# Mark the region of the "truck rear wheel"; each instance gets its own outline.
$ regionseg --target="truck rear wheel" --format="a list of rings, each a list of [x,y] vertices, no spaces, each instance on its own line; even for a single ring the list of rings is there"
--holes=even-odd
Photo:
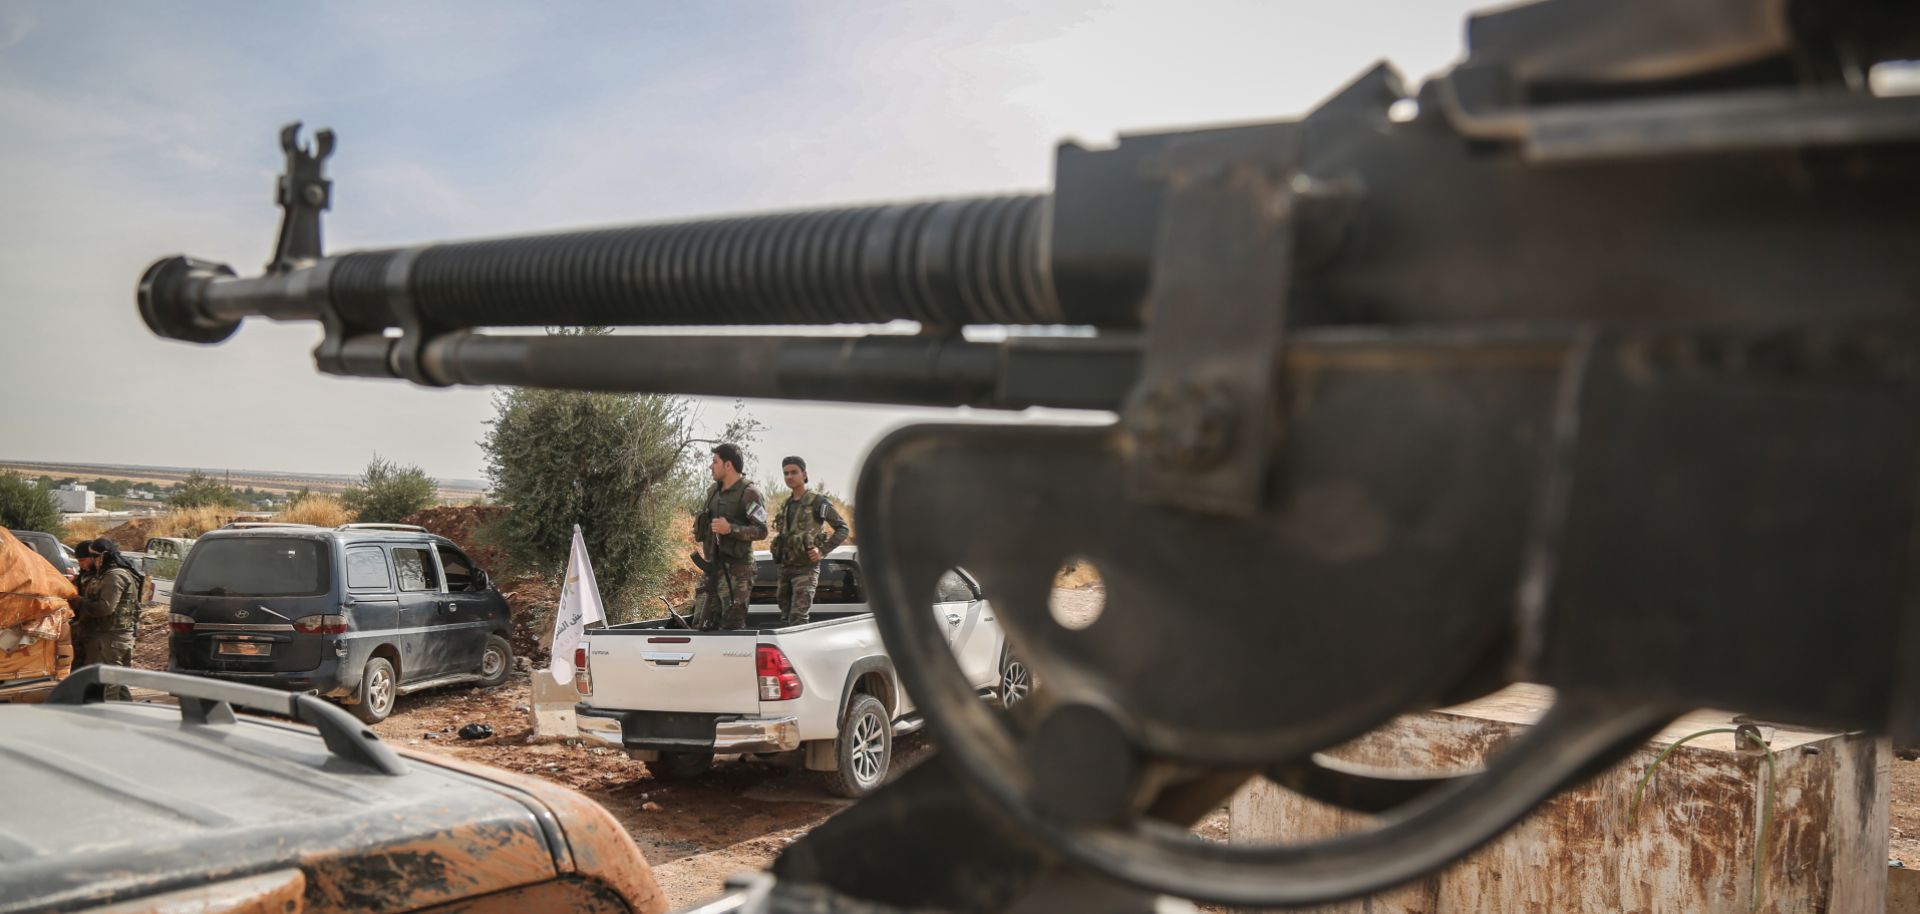
[[[714,759],[713,753],[675,752],[661,751],[656,761],[647,763],[648,770],[657,778],[663,779],[680,780],[696,778],[705,774],[711,769]]]
[[[856,694],[850,704],[840,733],[836,740],[837,769],[827,775],[828,790],[838,796],[857,798],[869,793],[885,780],[890,766],[891,756],[892,724],[885,704],[872,695]]]

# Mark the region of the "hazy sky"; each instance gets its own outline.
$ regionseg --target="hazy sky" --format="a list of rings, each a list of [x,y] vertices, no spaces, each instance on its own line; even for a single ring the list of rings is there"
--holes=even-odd
[[[1119,131],[1296,115],[1382,57],[1414,78],[1440,69],[1459,54],[1465,4],[1454,0],[1267,2],[623,3],[167,4],[3,0],[0,12],[0,264],[0,458],[352,473],[376,451],[443,477],[480,478],[491,392],[319,376],[310,362],[318,325],[250,321],[224,346],[200,347],[156,339],[137,318],[133,289],[144,267],[161,256],[187,252],[255,274],[270,255],[279,211],[271,204],[279,125],[295,119],[337,130],[334,207],[324,223],[328,251],[732,212],[1047,187],[1054,143],[1066,136],[1100,142]],[[757,451],[763,462],[802,452],[827,486],[850,490],[860,456],[887,427],[933,413],[755,401],[749,409],[771,427]],[[711,430],[732,414],[729,401],[702,405]]]

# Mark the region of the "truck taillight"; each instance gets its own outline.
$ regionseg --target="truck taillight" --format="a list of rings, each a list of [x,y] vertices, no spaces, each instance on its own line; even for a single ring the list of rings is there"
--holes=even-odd
[[[575,649],[573,664],[574,670],[574,684],[578,694],[590,696],[592,693],[592,683],[589,662],[589,653],[587,647],[582,646]]]
[[[763,701],[775,701],[796,699],[802,695],[802,685],[799,677],[787,656],[777,646],[762,644],[757,646],[756,661],[759,686],[759,698]]]
[[[300,618],[293,621],[293,627],[298,632],[308,634],[344,634],[349,630],[346,616],[339,614],[319,614]]]
[[[195,622],[192,616],[178,613],[169,613],[169,627],[172,633],[190,633],[194,630]]]

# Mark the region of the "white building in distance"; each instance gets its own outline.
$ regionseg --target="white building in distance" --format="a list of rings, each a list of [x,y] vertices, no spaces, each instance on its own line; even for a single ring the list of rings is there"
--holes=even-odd
[[[91,513],[96,511],[96,494],[84,485],[75,483],[60,486],[53,491],[63,513]]]

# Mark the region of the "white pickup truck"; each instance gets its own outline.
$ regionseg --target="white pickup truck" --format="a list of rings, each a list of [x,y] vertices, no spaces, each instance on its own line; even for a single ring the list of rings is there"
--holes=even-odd
[[[776,566],[765,552],[756,554],[756,576],[745,630],[691,631],[674,617],[589,630],[575,657],[578,724],[583,735],[629,752],[662,777],[693,777],[707,771],[716,755],[734,754],[779,757],[828,773],[828,788],[844,796],[864,795],[884,781],[891,761],[893,737],[920,727],[913,703],[902,689],[868,606],[855,548],[843,547],[823,558],[819,587],[809,623],[782,628],[774,595]],[[970,576],[956,569],[941,578],[931,609],[946,625],[956,658],[982,696],[1010,705],[1027,696],[1031,674],[1009,651],[991,606]]]

